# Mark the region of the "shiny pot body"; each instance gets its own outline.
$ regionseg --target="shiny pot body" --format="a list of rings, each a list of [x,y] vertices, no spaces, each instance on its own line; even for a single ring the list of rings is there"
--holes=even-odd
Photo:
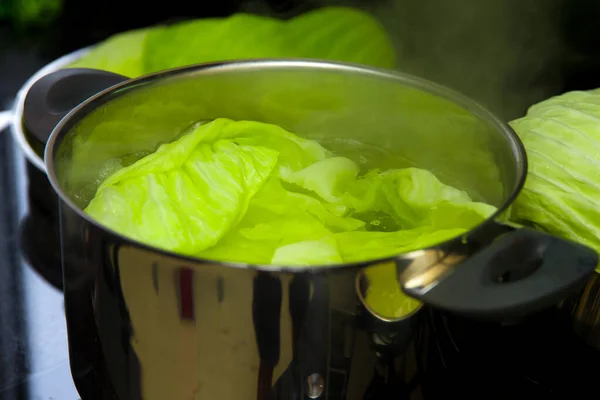
[[[257,61],[210,64],[168,71],[120,83],[84,101],[59,122],[48,142],[45,159],[51,182],[59,195],[65,302],[73,375],[84,398],[117,399],[361,399],[368,396],[374,373],[389,377],[408,341],[407,336],[417,315],[385,315],[364,300],[370,284],[365,274],[366,268],[389,268],[402,290],[430,305],[466,315],[503,317],[549,306],[579,287],[596,265],[598,256],[589,249],[542,234],[513,228],[497,222],[520,190],[526,173],[525,153],[515,133],[487,111],[456,93],[413,77],[351,65],[294,60]],[[338,154],[352,158],[366,168],[422,167],[434,172],[441,180],[468,192],[473,198],[496,206],[499,211],[469,233],[433,247],[374,261],[324,267],[297,267],[232,264],[184,257],[136,242],[99,225],[82,211],[115,159],[128,155],[138,158],[175,137],[194,122],[222,117],[273,123],[305,137],[318,140]],[[524,262],[536,267],[509,284],[510,269]],[[54,81],[48,80],[39,87],[51,88]]]
[[[191,261],[156,252],[126,241],[84,221],[68,207],[62,207],[63,249],[65,272],[64,293],[69,337],[71,370],[81,395],[86,399],[207,399],[363,399],[369,392],[373,381],[380,377],[384,381],[386,371],[397,371],[410,338],[414,317],[396,322],[385,331],[380,330],[358,301],[354,287],[359,267],[297,273],[260,271],[252,269],[226,268],[219,264]]]

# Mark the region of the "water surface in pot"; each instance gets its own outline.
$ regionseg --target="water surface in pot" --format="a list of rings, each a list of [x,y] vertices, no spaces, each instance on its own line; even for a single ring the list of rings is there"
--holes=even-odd
[[[221,117],[271,123],[304,137],[318,140],[336,153],[368,166],[384,169],[414,166],[431,171],[445,183],[466,191],[472,198],[500,207],[518,185],[523,172],[523,160],[518,159],[517,145],[510,134],[500,133],[493,117],[447,90],[416,79],[376,72],[365,73],[358,67],[311,67],[310,62],[272,63],[257,62],[238,67],[234,64],[163,74],[142,79],[91,101],[55,138],[57,150],[50,153],[61,186],[76,205],[85,207],[108,170],[114,170],[115,160],[125,160],[129,163],[156,149],[159,144],[172,141],[187,127],[199,120],[211,120]]]

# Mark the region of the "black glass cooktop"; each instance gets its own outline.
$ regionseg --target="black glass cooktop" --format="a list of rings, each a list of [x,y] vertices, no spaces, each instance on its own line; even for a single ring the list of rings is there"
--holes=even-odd
[[[8,131],[3,131],[0,135],[0,349],[0,399],[13,400],[75,400],[79,398],[71,379],[68,361],[68,352],[62,293],[45,279],[23,259],[18,245],[20,241],[20,223],[27,211],[25,160],[20,154]]]

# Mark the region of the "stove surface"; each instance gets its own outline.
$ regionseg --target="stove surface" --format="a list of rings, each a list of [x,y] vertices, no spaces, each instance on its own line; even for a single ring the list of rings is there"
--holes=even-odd
[[[62,293],[45,279],[24,260],[18,245],[20,241],[21,222],[27,213],[27,180],[25,160],[9,133],[9,131],[0,133],[0,239],[0,292],[0,399],[13,400],[78,400],[79,396],[73,384],[69,369],[67,340]],[[43,233],[33,231],[28,235],[39,235]]]

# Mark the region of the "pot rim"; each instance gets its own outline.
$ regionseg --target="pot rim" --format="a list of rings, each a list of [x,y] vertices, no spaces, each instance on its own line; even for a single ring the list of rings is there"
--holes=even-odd
[[[472,114],[494,126],[506,136],[513,152],[517,169],[516,182],[510,194],[490,217],[464,234],[430,247],[446,249],[465,242],[466,238],[495,223],[496,219],[509,208],[523,188],[527,172],[527,157],[523,143],[511,127],[475,101],[451,89],[412,75],[396,71],[349,63],[307,59],[281,59],[257,59],[222,61],[187,66],[161,71],[125,81],[102,91],[83,102],[70,111],[57,125],[52,132],[45,148],[44,159],[47,175],[53,188],[58,195],[62,204],[67,206],[81,218],[92,226],[108,233],[126,243],[169,257],[188,261],[199,265],[208,264],[272,272],[318,272],[356,267],[363,267],[401,259],[414,259],[419,257],[428,249],[421,249],[380,258],[357,262],[325,265],[296,266],[269,264],[255,264],[207,259],[184,255],[147,244],[130,238],[102,225],[90,217],[73,202],[63,190],[56,175],[54,162],[55,148],[61,143],[63,138],[78,121],[93,110],[110,99],[115,92],[122,92],[127,88],[147,84],[151,82],[176,76],[181,77],[243,69],[247,70],[284,67],[332,69],[342,72],[354,72],[398,81],[407,86],[439,96],[460,106]]]
[[[58,70],[70,64],[80,58],[91,50],[94,46],[83,48],[62,56],[47,64],[30,77],[21,87],[18,92],[13,103],[10,125],[10,130],[13,137],[21,149],[24,153],[26,158],[38,169],[43,172],[46,172],[46,167],[43,158],[35,152],[26,135],[23,128],[22,119],[24,104],[27,93],[33,84],[42,77]]]

